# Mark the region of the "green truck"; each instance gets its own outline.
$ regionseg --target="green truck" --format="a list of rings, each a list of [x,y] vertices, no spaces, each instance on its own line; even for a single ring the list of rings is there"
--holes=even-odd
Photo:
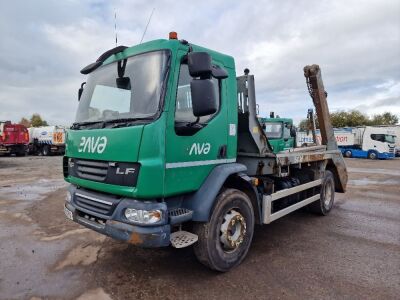
[[[246,68],[244,75],[236,76],[234,59],[230,56],[177,39],[173,33],[168,40],[160,39],[130,47],[119,46],[104,53],[93,63],[81,70],[81,74],[88,74],[87,82],[82,84],[78,93],[79,103],[75,122],[68,131],[63,166],[64,177],[69,184],[64,210],[68,218],[86,227],[113,238],[142,247],[159,247],[172,246],[178,248],[193,245],[195,255],[200,262],[212,269],[224,272],[240,264],[248,252],[253,236],[255,224],[267,224],[304,206],[324,216],[332,209],[335,191],[345,192],[347,180],[346,167],[333,135],[319,68],[315,65],[304,68],[307,81],[315,93],[313,100],[318,105],[323,145],[285,154],[275,154],[257,118],[254,78]]]
[[[275,117],[272,111],[269,118],[259,118],[262,127],[268,139],[274,153],[278,153],[282,151],[292,149],[295,147],[296,138],[296,131],[293,125],[293,120],[289,118],[285,118]]]

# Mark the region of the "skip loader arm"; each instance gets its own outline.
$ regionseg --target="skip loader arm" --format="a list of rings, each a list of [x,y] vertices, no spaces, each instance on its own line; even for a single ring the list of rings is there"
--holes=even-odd
[[[330,118],[327,100],[327,94],[324,87],[321,75],[321,71],[319,66],[314,64],[314,65],[304,67],[304,73],[311,98],[312,98],[317,114],[322,141],[322,145],[326,145],[328,151],[338,150],[338,148]],[[337,179],[336,184],[336,190],[339,192],[345,192],[348,178],[346,166],[342,155],[336,155],[332,157],[333,168]]]

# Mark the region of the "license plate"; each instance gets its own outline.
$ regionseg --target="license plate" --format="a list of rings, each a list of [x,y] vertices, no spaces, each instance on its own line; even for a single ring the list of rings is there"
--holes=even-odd
[[[64,212],[66,216],[68,219],[73,220],[73,215],[71,211],[67,208],[64,206]]]

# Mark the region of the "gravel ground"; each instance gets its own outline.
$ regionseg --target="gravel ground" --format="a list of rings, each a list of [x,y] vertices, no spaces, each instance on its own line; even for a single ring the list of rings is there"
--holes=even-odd
[[[295,299],[399,299],[400,291],[400,159],[385,161],[375,161],[359,159],[346,159],[349,171],[349,186],[346,194],[337,194],[333,211],[326,217],[318,217],[306,212],[296,212],[271,224],[257,227],[248,256],[240,266],[225,274],[221,274],[210,271],[197,262],[191,248],[179,249],[142,249],[112,240],[69,221],[63,215],[63,204],[66,190],[61,171],[61,157],[0,157],[0,299],[157,299],[263,299],[270,298]]]

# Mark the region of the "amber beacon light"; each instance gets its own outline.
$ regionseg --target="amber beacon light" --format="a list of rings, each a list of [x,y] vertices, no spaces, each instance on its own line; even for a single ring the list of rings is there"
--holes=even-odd
[[[177,32],[170,32],[169,35],[169,39],[172,40],[172,39],[177,40],[178,39],[178,35]]]

